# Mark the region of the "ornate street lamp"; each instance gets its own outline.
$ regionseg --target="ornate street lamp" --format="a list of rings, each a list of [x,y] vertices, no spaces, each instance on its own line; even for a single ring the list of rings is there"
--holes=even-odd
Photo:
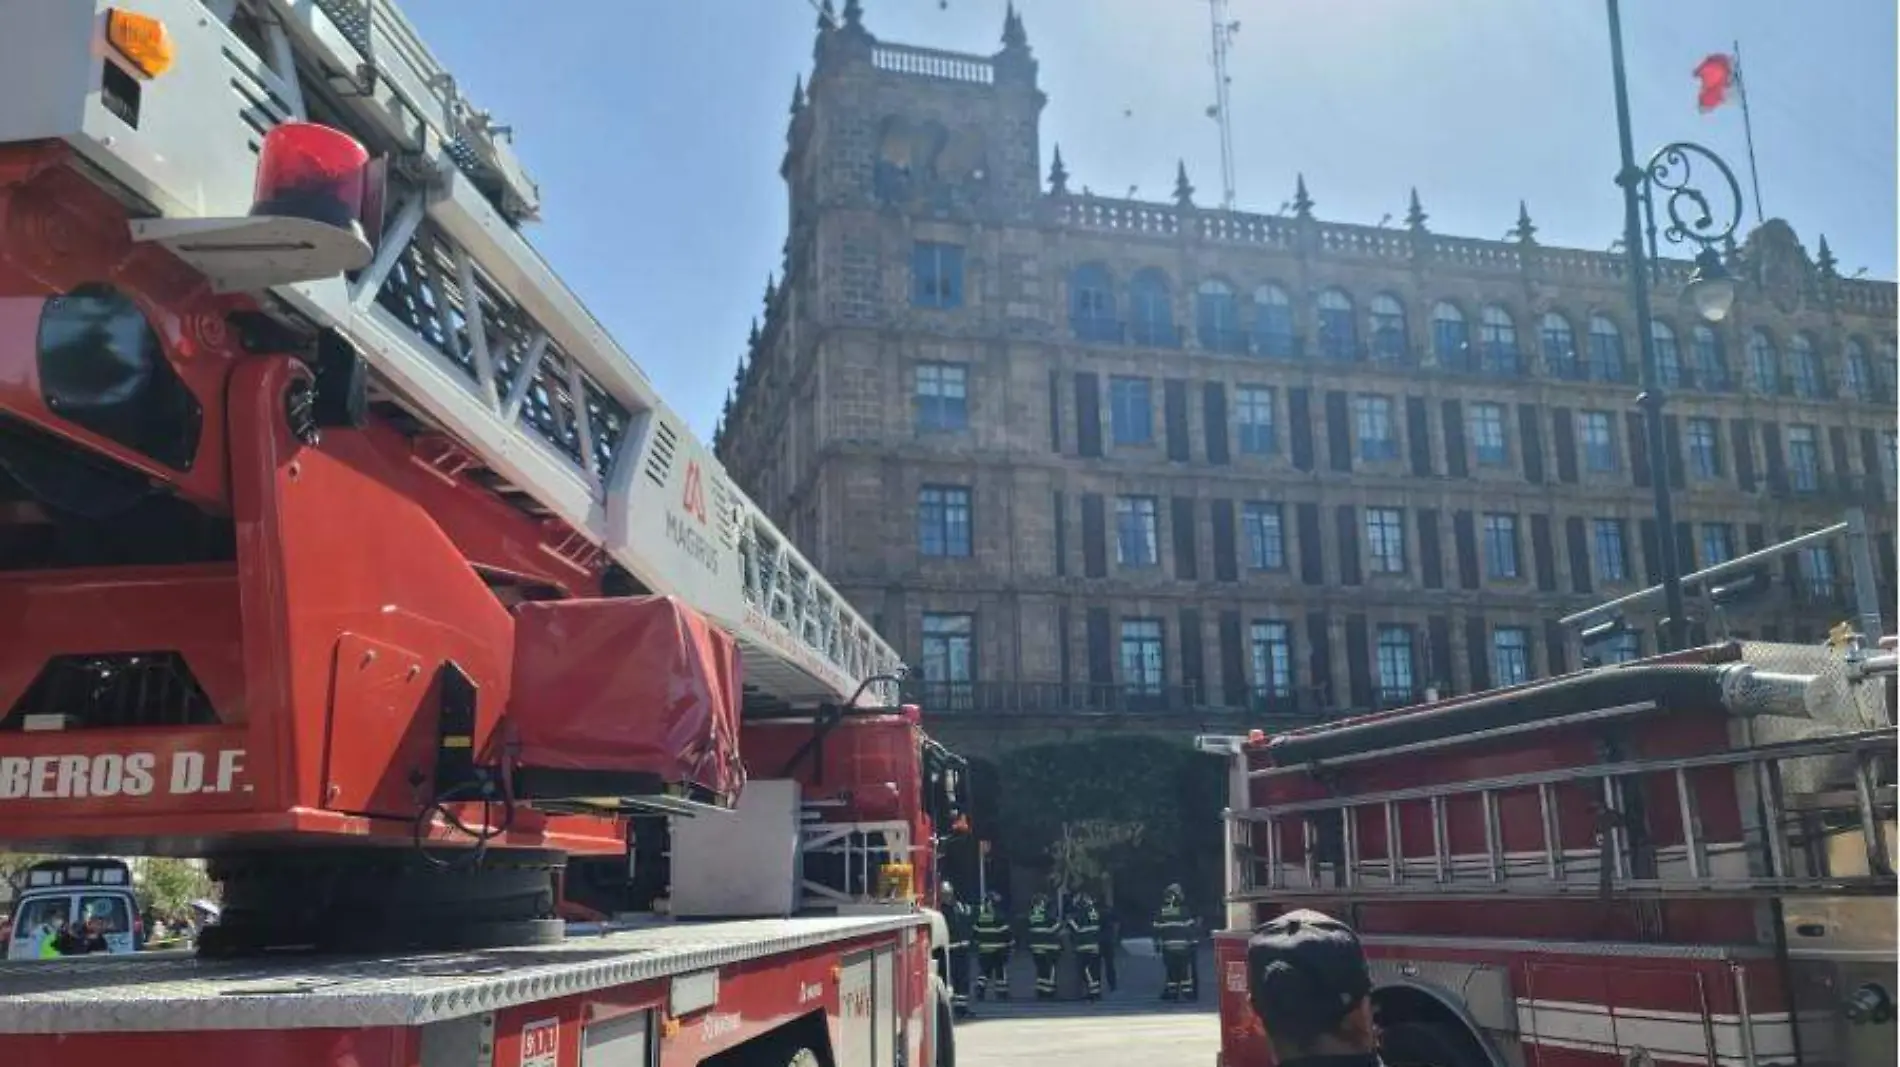
[[[1656,194],[1661,193],[1668,224],[1662,231],[1662,238],[1672,244],[1694,244],[1698,249],[1695,266],[1685,286],[1684,299],[1708,322],[1721,322],[1733,306],[1736,285],[1715,248],[1734,235],[1742,217],[1743,201],[1738,181],[1726,163],[1709,149],[1693,142],[1669,143],[1653,154],[1644,170],[1641,186],[1650,257],[1657,257],[1655,205]],[[1698,160],[1708,163],[1727,187],[1729,208],[1719,213],[1710,197],[1698,183],[1693,164]]]
[[[1653,341],[1649,266],[1644,259],[1656,257],[1655,195],[1662,192],[1669,223],[1662,236],[1671,243],[1692,243],[1701,247],[1684,295],[1704,319],[1718,322],[1729,313],[1736,288],[1714,247],[1734,233],[1742,211],[1741,191],[1731,170],[1712,151],[1689,142],[1665,144],[1641,169],[1635,163],[1618,0],[1606,0],[1622,166],[1616,180],[1623,189],[1625,205],[1625,251],[1641,359],[1643,390],[1636,400],[1643,413],[1651,465],[1665,612],[1658,629],[1659,651],[1674,651],[1686,645],[1686,621],[1670,487],[1664,458],[1668,453],[1663,414],[1666,399]],[[1707,194],[1694,183],[1693,160],[1710,162],[1733,194],[1734,213],[1725,220],[1714,212]],[[1649,220],[1647,248],[1643,222]]]

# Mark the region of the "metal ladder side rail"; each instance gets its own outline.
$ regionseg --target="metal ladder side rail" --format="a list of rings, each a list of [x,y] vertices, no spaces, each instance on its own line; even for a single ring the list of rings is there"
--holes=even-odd
[[[518,408],[512,431],[528,438],[528,452],[559,464],[569,478],[581,484],[567,490],[568,505],[554,511],[583,528],[591,501],[600,501],[599,467],[608,461],[605,434],[594,435],[600,454],[593,471],[584,469],[570,442],[583,428],[572,400],[574,368],[560,369],[562,358],[539,330],[518,360],[509,355],[502,363],[513,366],[514,377],[496,412],[495,395],[483,396],[469,359],[455,359],[459,336],[468,332],[468,325],[495,314],[479,310],[491,300],[485,289],[474,315],[464,313],[455,282],[422,286],[426,296],[400,302],[387,296],[394,290],[388,286],[368,317],[383,320],[385,333],[402,332],[432,349],[435,357],[425,361],[437,370],[459,378],[453,387],[425,383],[412,391],[439,401],[451,389],[462,394],[464,401],[481,403],[492,416],[501,417]],[[851,616],[852,656],[839,661],[829,639],[816,645],[800,633],[844,631],[849,605],[826,587],[826,596],[801,598],[828,613],[832,620],[814,628],[786,625],[787,613],[762,623],[782,629],[784,638],[802,645],[836,672],[824,681],[841,699],[869,672],[867,665],[877,657],[888,669],[897,659],[860,618]],[[728,540],[739,539],[731,529],[742,523],[767,523],[723,478],[723,473],[708,467],[714,501],[721,500],[719,524]],[[555,495],[546,476],[524,480],[523,486],[503,485],[505,491],[520,490],[543,500]],[[600,419],[601,401],[595,397],[589,404],[606,433],[613,433],[625,417],[618,409]],[[427,318],[394,315],[389,308],[404,304],[429,311]],[[552,431],[565,426],[570,447],[563,449]],[[410,267],[411,280],[421,286],[425,270]],[[746,592],[753,601],[759,599],[760,587],[747,583]],[[524,461],[523,449],[510,448],[514,461]],[[590,395],[598,389],[589,378],[581,380]],[[503,331],[519,339],[522,328]],[[539,380],[528,377],[529,371],[539,369]],[[392,270],[392,287],[401,276]],[[766,538],[781,541],[775,531]],[[490,339],[502,344],[500,334]]]
[[[1508,884],[1510,858],[1504,848],[1499,793],[1537,788],[1546,882],[1569,886],[1554,785],[1595,781],[1600,789],[1598,888],[1603,893],[1656,883],[1679,890],[1759,887],[1762,878],[1716,879],[1710,875],[1708,848],[1687,771],[1702,766],[1743,767],[1755,775],[1766,812],[1763,847],[1768,860],[1766,879],[1791,891],[1846,885],[1892,885],[1893,875],[1875,782],[1879,761],[1892,748],[1894,731],[1890,728],[1833,738],[1807,739],[1682,759],[1631,761],[1498,779],[1307,802],[1227,813],[1232,825],[1264,824],[1268,891],[1289,889],[1279,851],[1281,823],[1295,817],[1301,826],[1303,871],[1308,889],[1320,893],[1322,866],[1332,870],[1337,889],[1357,889],[1365,872],[1383,865],[1387,889],[1401,887],[1407,863],[1397,805],[1424,800],[1430,804],[1433,836],[1434,889],[1457,883],[1457,865],[1448,850],[1447,800],[1477,795],[1485,834],[1484,883],[1494,888]],[[1855,756],[1855,795],[1870,876],[1844,880],[1810,865],[1814,873],[1799,875],[1791,869],[1780,761],[1843,753]],[[1690,871],[1687,880],[1636,877],[1627,825],[1617,816],[1625,809],[1624,781],[1631,776],[1671,772],[1676,787],[1683,840],[1681,848]],[[1358,812],[1377,804],[1386,811],[1387,854],[1383,861],[1362,859],[1359,852]],[[1338,859],[1321,858],[1320,815],[1338,818]],[[1257,885],[1260,860],[1249,833],[1229,834],[1237,846],[1246,837],[1250,860],[1241,884]]]
[[[861,615],[819,575],[817,570],[734,484],[708,453],[703,468],[718,472],[718,494],[731,501],[742,538],[749,527],[755,535],[768,530],[778,563],[775,574],[786,580],[775,587],[772,596],[755,602],[785,629],[796,644],[809,650],[851,681],[845,684],[845,696],[869,671],[853,672],[831,659],[826,631],[848,623],[848,628],[873,649],[872,658],[889,667],[901,661]],[[634,394],[629,409],[654,421],[679,425],[643,374],[566,289],[513,231],[500,227],[497,219],[485,225],[466,226],[492,213],[486,202],[464,194],[465,186],[456,174],[447,177],[454,196],[429,206],[429,217],[445,224],[445,230],[466,229],[491,242],[495,252],[506,254],[505,266],[531,289],[556,305],[571,302],[574,314],[582,318],[579,333],[588,344],[559,346],[571,357],[607,352],[605,361],[589,360],[584,370],[605,396]],[[497,290],[515,298],[529,316],[538,319],[518,287],[507,284],[500,271],[488,270]],[[817,620],[824,614],[836,615],[840,621],[820,625]],[[478,255],[477,262],[485,267],[492,260]]]
[[[1322,900],[1484,900],[1507,899],[1542,900],[1571,899],[1605,900],[1600,885],[1590,882],[1510,881],[1498,884],[1474,880],[1445,883],[1416,883],[1398,886],[1367,882],[1349,888],[1331,884],[1262,886],[1256,878],[1227,897],[1227,903],[1266,903],[1291,899]],[[1626,880],[1612,883],[1611,899],[1683,900],[1758,899],[1810,896],[1892,896],[1896,888],[1893,879],[1870,876],[1846,876],[1832,879],[1776,878],[1771,877],[1711,879],[1692,885],[1665,878]]]
[[[671,441],[683,434],[666,419],[670,414],[640,375],[645,411],[614,400],[615,389],[583,366],[484,268],[430,219],[418,190],[401,208],[388,239],[409,238],[406,247],[388,245],[352,287],[352,304],[386,312],[429,350],[428,362],[455,368],[469,396],[488,419],[500,421],[510,434],[536,438],[534,452],[552,453],[606,505],[604,472],[631,460],[637,437],[654,438],[665,428]],[[775,566],[764,573],[794,576],[795,583],[760,585],[742,582],[747,599],[772,609],[764,613],[797,645],[807,649],[836,673],[825,682],[843,698],[866,673],[864,660],[896,665],[898,657],[726,477],[708,456],[701,478],[710,480],[721,536],[730,541],[751,537],[774,548]],[[860,662],[839,659],[832,633],[849,630],[862,652]],[[588,529],[590,512],[570,504],[559,516],[578,528]],[[658,452],[645,447],[648,478],[664,483]],[[636,561],[623,560],[645,581],[655,577]],[[533,483],[517,487],[532,497],[544,496]],[[433,309],[434,322],[417,318],[422,307]],[[632,363],[615,347],[612,354],[629,370]],[[578,444],[584,431],[593,442],[592,449]]]
[[[1360,805],[1476,794],[1486,790],[1517,790],[1544,784],[1560,784],[1610,775],[1620,776],[1652,774],[1667,771],[1749,763],[1761,758],[1779,760],[1890,749],[1900,740],[1900,730],[1893,726],[1842,734],[1769,743],[1691,756],[1630,760],[1367,793],[1235,810],[1234,817],[1258,819],[1337,809],[1347,804]]]

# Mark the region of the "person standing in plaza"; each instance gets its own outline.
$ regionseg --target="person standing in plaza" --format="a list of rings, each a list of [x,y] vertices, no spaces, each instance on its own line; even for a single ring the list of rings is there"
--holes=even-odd
[[[1102,925],[1101,916],[1090,894],[1084,891],[1076,894],[1066,921],[1071,937],[1071,942],[1079,967],[1085,999],[1095,1001],[1101,998],[1102,977],[1101,973],[1102,957],[1100,942]]]
[[[979,1001],[992,992],[1000,1002],[1009,999],[1008,964],[1013,943],[1013,937],[1008,918],[1002,908],[1000,895],[992,891],[985,895],[976,913],[973,929],[978,957],[979,971],[975,981],[975,996]]]
[[[1046,895],[1038,893],[1033,899],[1026,921],[1028,941],[1035,968],[1036,996],[1038,1000],[1054,999],[1057,989],[1058,966],[1061,954],[1061,925]]]
[[[1192,938],[1194,923],[1184,904],[1184,893],[1177,882],[1168,886],[1164,892],[1162,905],[1153,919],[1153,940],[1164,967],[1164,984],[1160,1000],[1175,1001],[1188,998],[1194,993],[1192,972],[1194,943]]]
[[[940,886],[940,905],[948,930],[949,942],[947,951],[948,975],[954,1015],[960,1018],[970,1015],[969,998],[976,919],[972,908],[957,897],[953,884],[946,880]]]

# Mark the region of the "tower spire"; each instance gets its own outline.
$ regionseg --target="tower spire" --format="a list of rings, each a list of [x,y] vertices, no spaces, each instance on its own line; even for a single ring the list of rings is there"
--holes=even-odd
[[[797,117],[805,107],[805,93],[801,74],[795,76],[795,85],[790,108],[790,114]]]
[[[1296,217],[1303,219],[1311,219],[1315,203],[1308,193],[1302,172],[1296,175],[1296,191],[1291,205],[1295,211]]]
[[[1014,7],[1013,0],[1007,4],[1002,39],[1002,43],[1006,50],[1019,50],[1027,48],[1026,31],[1021,17]]]
[[[1533,244],[1536,230],[1528,213],[1526,201],[1520,199],[1520,210],[1512,236],[1521,244]]]
[[[1175,203],[1179,207],[1186,208],[1194,206],[1193,202],[1194,186],[1190,183],[1185,167],[1184,160],[1178,160],[1177,167],[1177,174],[1174,192]]]
[[[1059,144],[1054,146],[1053,159],[1048,178],[1050,193],[1057,195],[1064,195],[1068,193],[1067,181],[1069,176],[1062,159]]]
[[[1425,224],[1428,218],[1421,204],[1416,187],[1411,187],[1406,222],[1409,228],[1415,233],[1423,233],[1427,231]]]

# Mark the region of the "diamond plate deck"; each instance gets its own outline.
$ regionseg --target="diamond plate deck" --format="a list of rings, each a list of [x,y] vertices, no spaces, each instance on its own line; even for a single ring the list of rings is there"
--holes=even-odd
[[[574,937],[559,945],[379,958],[296,958],[203,961],[189,956],[80,958],[56,962],[26,961],[0,964],[0,1034],[311,1028],[421,1025],[554,997],[665,977],[926,924],[923,916],[914,914],[672,923],[602,935]]]

